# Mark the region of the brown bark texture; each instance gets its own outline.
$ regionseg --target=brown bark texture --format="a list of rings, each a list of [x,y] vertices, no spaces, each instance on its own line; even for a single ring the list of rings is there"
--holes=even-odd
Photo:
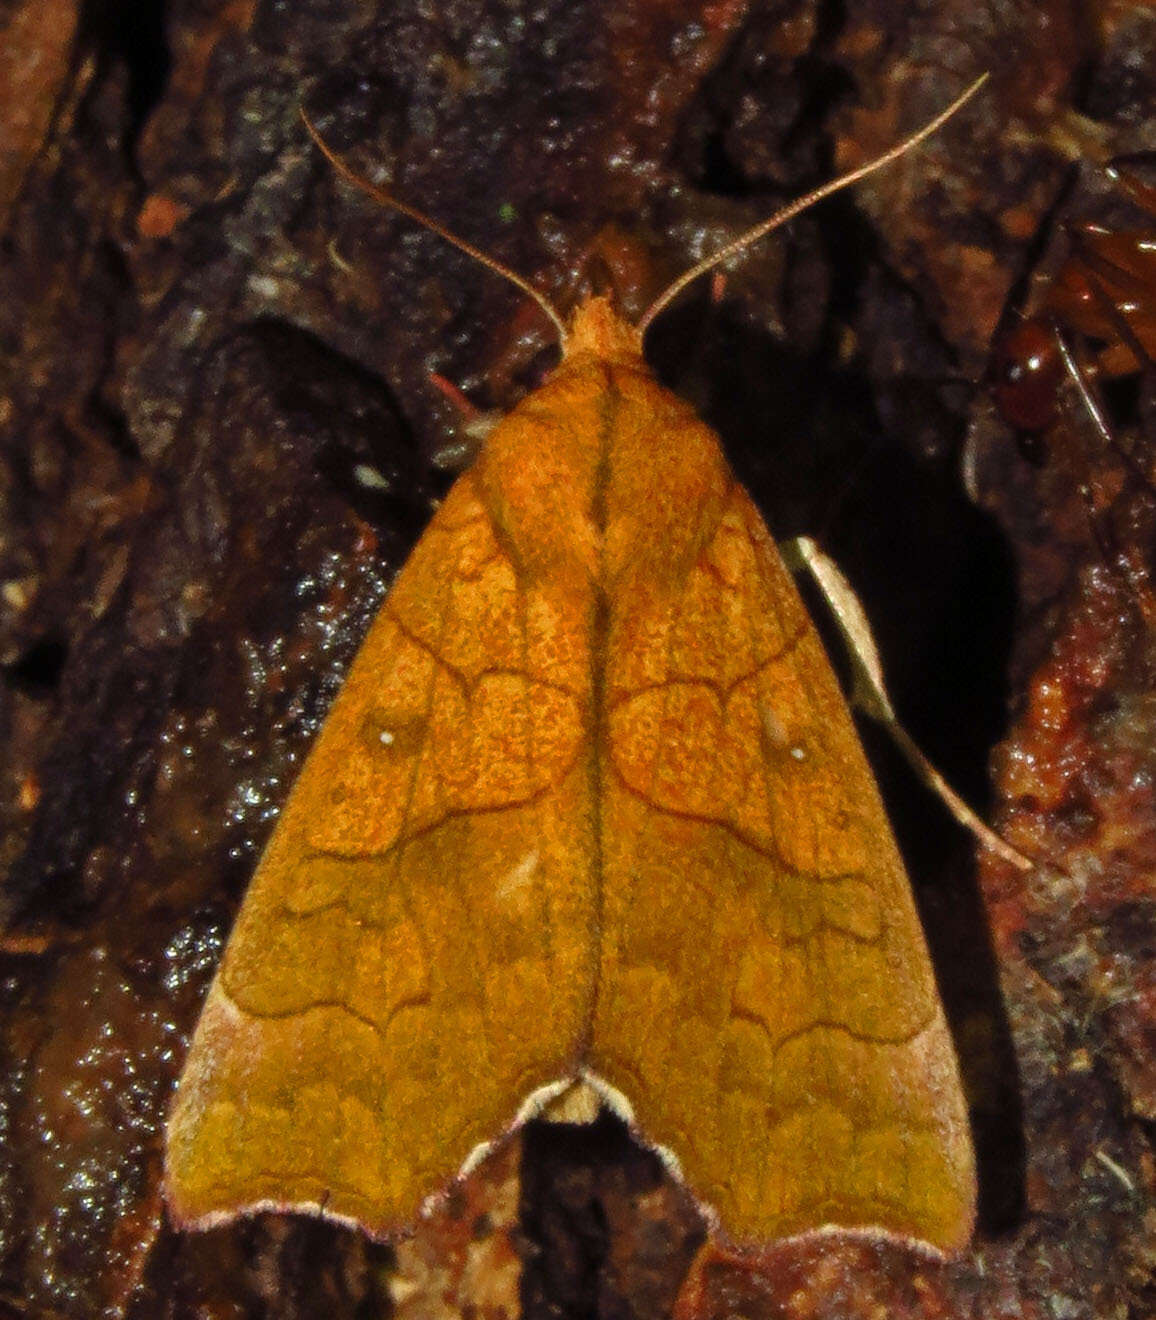
[[[168,1226],[159,1194],[164,1116],[202,1000],[255,861],[370,618],[451,479],[444,462],[467,444],[460,411],[429,379],[438,372],[483,408],[508,409],[556,358],[546,324],[514,291],[443,244],[339,185],[303,132],[301,105],[349,162],[531,278],[565,309],[595,289],[637,314],[670,277],[791,197],[895,143],[986,69],[993,77],[966,117],[889,171],[809,214],[676,303],[649,336],[649,359],[722,435],[732,464],[779,536],[816,532],[864,598],[904,723],[943,770],[1038,866],[1022,875],[975,849],[869,728],[865,732],[913,878],[965,1075],[980,1168],[981,1222],[971,1251],[947,1263],[892,1245],[823,1240],[780,1244],[752,1269],[717,1261],[699,1279],[704,1316],[1139,1319],[1156,1314],[1156,638],[1145,592],[1156,529],[1154,372],[1097,382],[1113,436],[1104,444],[1066,398],[1035,462],[993,405],[988,365],[997,336],[1042,298],[1081,224],[1156,230],[1104,170],[1113,157],[1156,151],[1156,11],[1136,0],[821,4],[813,0],[539,1],[157,0],[0,4],[0,960],[0,1317],[659,1317],[668,1315],[706,1227],[688,1195],[616,1119],[585,1127],[533,1124],[464,1182],[411,1240],[387,1245],[321,1221],[266,1215],[195,1235]]]

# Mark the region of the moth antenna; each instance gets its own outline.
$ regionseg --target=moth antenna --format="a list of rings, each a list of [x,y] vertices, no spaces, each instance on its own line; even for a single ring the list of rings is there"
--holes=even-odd
[[[567,335],[564,320],[547,298],[531,285],[527,279],[455,234],[423,212],[399,199],[355,172],[324,140],[304,109],[300,106],[299,113],[309,135],[328,162],[341,177],[380,204],[397,212],[445,240],[493,272],[507,280],[536,302],[557,330],[561,344],[565,346]]]
[[[909,152],[938,130],[978,92],[991,75],[984,73],[944,110],[923,127],[875,159],[815,189],[784,207],[769,218],[756,224],[712,255],[698,262],[667,287],[649,307],[637,324],[639,335],[643,335],[658,314],[692,282],[830,195],[850,186]]]

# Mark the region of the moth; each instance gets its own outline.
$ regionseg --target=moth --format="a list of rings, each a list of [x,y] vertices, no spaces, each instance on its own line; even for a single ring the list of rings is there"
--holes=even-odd
[[[545,308],[562,338],[561,364],[491,432],[475,465],[458,479],[404,566],[363,643],[261,859],[199,1020],[167,1125],[165,1192],[175,1222],[197,1228],[270,1207],[323,1214],[384,1237],[404,1231],[478,1154],[575,1085],[591,1087],[676,1167],[729,1242],[742,1247],[831,1227],[901,1236],[949,1252],[971,1236],[976,1186],[966,1101],[911,891],[839,685],[761,516],[728,467],[718,439],[644,364],[641,338],[656,314],[694,278],[830,192],[882,166],[936,131],[975,88],[915,136],[875,162],[799,201],[684,275],[632,326],[603,298],[585,300],[567,322],[522,278],[502,270]]]

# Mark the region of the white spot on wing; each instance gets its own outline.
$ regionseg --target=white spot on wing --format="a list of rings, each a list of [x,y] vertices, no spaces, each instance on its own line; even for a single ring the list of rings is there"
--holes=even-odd
[[[495,896],[500,900],[509,901],[516,898],[530,883],[538,870],[541,860],[541,853],[536,849],[526,854],[521,860],[514,865],[498,883]]]

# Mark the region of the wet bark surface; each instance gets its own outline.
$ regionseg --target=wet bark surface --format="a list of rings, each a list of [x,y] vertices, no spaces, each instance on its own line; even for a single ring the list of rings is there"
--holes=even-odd
[[[462,414],[429,377],[443,375],[483,408],[509,408],[555,359],[548,325],[512,288],[338,182],[303,132],[300,105],[351,163],[524,273],[565,309],[594,288],[637,313],[670,277],[791,197],[895,143],[986,69],[993,79],[959,123],[884,174],[809,214],[682,298],[653,329],[650,360],[720,430],[735,468],[779,535],[815,532],[862,593],[904,722],[953,782],[1040,863],[1026,876],[982,856],[867,729],[921,905],[968,1082],[981,1168],[981,1221],[971,1253],[945,1264],[898,1246],[825,1240],[776,1246],[754,1269],[715,1263],[701,1277],[703,1315],[1141,1317],[1155,1311],[1156,960],[1153,629],[1143,592],[1154,537],[1152,372],[1104,388],[1115,443],[1096,444],[1079,409],[1061,408],[1042,465],[1026,460],[987,388],[993,337],[1043,294],[1077,222],[1156,229],[1103,174],[1113,155],[1155,149],[1156,17],[1142,4],[629,4],[189,3],[92,6],[13,3],[2,8],[4,154],[0,160],[0,822],[0,990],[0,1315],[87,1316],[661,1316],[669,1313],[706,1224],[658,1159],[607,1117],[589,1130],[535,1126],[460,1186],[411,1241],[391,1247],[324,1223],[269,1215],[194,1236],[166,1224],[159,1189],[164,1114],[198,1010],[254,863],[367,623],[451,477],[437,460],[462,437]]]

